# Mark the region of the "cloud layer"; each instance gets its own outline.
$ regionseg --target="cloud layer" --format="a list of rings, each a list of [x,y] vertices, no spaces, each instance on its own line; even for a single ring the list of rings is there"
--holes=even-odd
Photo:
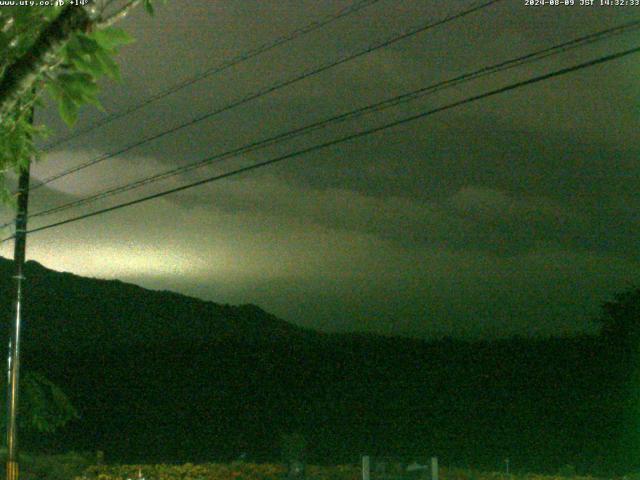
[[[462,336],[542,335],[591,331],[599,303],[638,278],[639,137],[635,135],[637,94],[637,58],[630,58],[522,89],[254,172],[34,235],[29,239],[29,256],[50,267],[86,275],[135,281],[150,287],[176,290],[221,302],[256,303],[292,322],[327,330],[363,330],[428,337],[447,335]],[[630,14],[622,9],[533,10],[506,1],[500,6],[354,61],[149,143],[33,193],[33,212],[193,161],[443,79],[624,21]],[[445,12],[442,5],[406,1],[390,7],[383,2],[297,41],[197,84],[109,126],[60,147],[33,171],[37,179],[131,144],[365,46]],[[105,85],[104,104],[113,112],[198,71],[345,6],[347,2],[234,2],[224,5],[204,0],[166,5],[154,20],[135,14],[125,25],[139,41],[122,53],[124,85]],[[96,208],[159,191],[388,122],[629,45],[635,37],[628,36],[450,90],[386,112],[334,127],[97,203]],[[31,222],[34,227],[92,210],[88,207]],[[57,126],[53,109],[40,111],[40,118]],[[83,120],[90,123],[97,114],[89,112]]]

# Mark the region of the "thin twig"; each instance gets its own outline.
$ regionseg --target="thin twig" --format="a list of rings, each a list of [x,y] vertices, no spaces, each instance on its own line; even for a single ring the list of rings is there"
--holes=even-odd
[[[107,17],[96,22],[96,26],[99,28],[105,28],[110,26],[116,23],[126,17],[131,10],[138,6],[141,2],[141,0],[131,0],[128,2],[118,10]]]

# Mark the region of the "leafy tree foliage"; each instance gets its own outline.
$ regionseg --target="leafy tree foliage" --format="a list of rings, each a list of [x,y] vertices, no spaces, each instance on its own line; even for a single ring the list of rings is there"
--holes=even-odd
[[[100,108],[97,80],[104,76],[119,80],[118,66],[114,59],[120,47],[132,41],[131,37],[122,30],[111,26],[141,3],[149,13],[153,13],[152,0],[89,0],[83,7],[67,3],[62,6],[17,6],[0,8],[0,203],[6,203],[12,199],[6,187],[5,176],[11,170],[17,171],[24,167],[31,158],[38,158],[34,140],[47,131],[43,128],[32,124],[32,107],[40,102],[44,91],[48,93],[58,106],[61,117],[68,125],[73,125],[77,118],[79,108],[88,103]]]
[[[44,433],[51,433],[66,425],[71,420],[79,418],[77,411],[61,388],[50,381],[44,376],[35,372],[25,372],[21,379],[20,386],[20,411],[19,420],[21,428]],[[0,425],[5,428],[6,422],[5,407],[0,418]],[[6,384],[1,384],[1,390],[5,392]],[[4,408],[4,395],[3,402]]]

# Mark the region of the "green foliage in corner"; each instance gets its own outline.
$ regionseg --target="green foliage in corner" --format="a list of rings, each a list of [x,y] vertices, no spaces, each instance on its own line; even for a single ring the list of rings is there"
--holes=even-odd
[[[71,421],[79,418],[78,412],[62,389],[42,375],[34,372],[26,372],[20,377],[19,420],[20,427],[26,429],[43,433],[51,433],[63,427]],[[3,400],[3,406],[0,424],[4,431],[6,424],[6,408],[4,404],[5,395],[0,396]],[[0,387],[4,393],[6,389],[6,382],[1,382]]]
[[[97,12],[89,3],[86,7],[76,6],[76,13],[86,8],[86,21],[83,28],[67,32],[62,41],[58,38],[55,48],[43,55],[42,40],[47,38],[63,15],[66,7],[42,6],[0,7],[0,82],[15,77],[18,71],[21,80],[26,78],[32,87],[29,94],[21,96],[17,104],[7,112],[0,108],[0,112],[4,112],[0,119],[0,205],[12,203],[12,197],[6,187],[5,175],[11,171],[17,172],[31,160],[38,158],[34,140],[48,133],[45,128],[32,125],[32,107],[41,103],[43,92],[47,92],[57,105],[60,116],[70,128],[77,121],[79,109],[87,104],[102,108],[98,99],[98,80],[102,77],[120,80],[120,72],[115,59],[120,48],[134,40],[124,31],[111,25],[118,17],[118,8],[124,10],[134,4],[125,1],[112,12]],[[36,63],[39,67],[25,73],[23,60],[36,57],[40,60]],[[153,0],[143,0],[142,4],[149,14],[153,14]]]

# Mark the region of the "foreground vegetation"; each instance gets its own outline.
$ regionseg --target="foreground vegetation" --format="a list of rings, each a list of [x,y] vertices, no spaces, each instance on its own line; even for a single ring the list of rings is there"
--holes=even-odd
[[[283,465],[275,464],[253,464],[249,463],[213,464],[153,465],[93,466],[86,469],[83,475],[75,478],[75,480],[122,480],[142,478],[146,480],[233,480],[238,479],[255,480],[286,479],[286,469]],[[566,477],[575,480],[593,480],[593,477],[584,477],[576,476],[568,477],[532,474],[507,475],[500,472],[479,472],[471,470],[440,468],[440,480],[561,480]],[[314,480],[359,480],[363,477],[360,467],[355,465],[341,465],[339,466],[308,466],[306,472],[306,478]]]
[[[313,464],[355,463],[359,452],[377,452],[383,445],[388,456],[437,452],[444,464],[485,470],[504,470],[504,459],[509,458],[512,470],[557,474],[565,464],[574,465],[577,472],[609,477],[640,471],[640,393],[640,355],[630,346],[640,344],[640,291],[618,298],[608,309],[601,336],[536,339],[514,338],[500,341],[470,342],[448,339],[433,342],[368,335],[330,335],[294,328],[253,306],[231,307],[163,292],[154,292],[121,282],[96,280],[51,271],[28,261],[26,275],[33,280],[24,308],[29,310],[29,332],[22,345],[23,365],[62,388],[79,416],[51,435],[24,431],[19,444],[35,452],[102,450],[109,462],[121,464],[201,462],[232,459],[245,451],[248,459],[264,461],[281,458],[281,432],[297,431],[307,439],[306,460]],[[0,258],[0,311],[11,311],[12,264]],[[20,411],[27,416],[27,393],[23,392]],[[189,329],[182,328],[176,318],[190,318]],[[6,325],[0,325],[0,333],[7,339]],[[176,405],[190,406],[177,412]]]

